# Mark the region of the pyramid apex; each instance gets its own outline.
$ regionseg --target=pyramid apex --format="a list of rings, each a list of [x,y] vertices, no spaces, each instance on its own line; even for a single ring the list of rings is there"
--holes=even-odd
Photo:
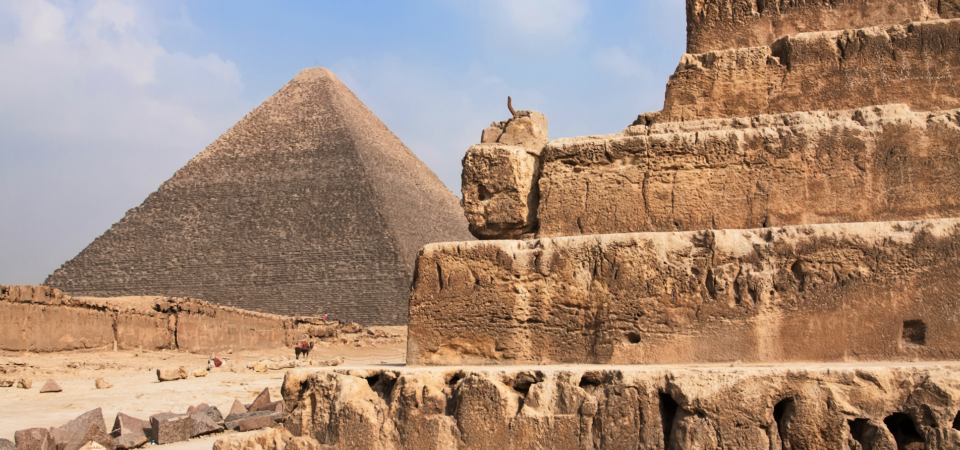
[[[315,81],[323,79],[329,79],[340,80],[330,70],[322,67],[314,67],[301,70],[293,79],[295,81]]]

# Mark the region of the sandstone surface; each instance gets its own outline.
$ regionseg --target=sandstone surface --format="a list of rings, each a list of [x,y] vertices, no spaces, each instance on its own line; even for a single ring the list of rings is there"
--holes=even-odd
[[[677,69],[668,82],[664,108],[658,120],[668,122],[751,116],[799,111],[838,110],[905,102],[918,112],[960,108],[960,82],[956,79],[960,69],[960,19],[911,23],[885,28],[875,27],[851,30],[804,33],[779,39],[768,46],[753,47],[684,55]]]
[[[329,313],[332,318],[372,325],[403,325],[406,320],[406,300],[417,250],[425,243],[471,239],[456,196],[329,70],[316,68],[303,71],[189,162],[141,204],[43,282],[73,295],[108,296],[148,295],[201,298],[217,304],[279,314],[319,315]]]
[[[407,363],[414,365],[591,363],[644,364],[731,362],[955,360],[960,357],[960,311],[956,306],[960,284],[960,218],[923,221],[817,225],[762,229],[604,235],[518,241],[482,241],[427,245],[422,251],[411,296]]]
[[[748,228],[804,224],[926,219],[960,216],[960,162],[955,151],[960,145],[960,110],[932,113],[914,112],[904,105],[888,105],[841,111],[792,113],[742,118],[632,126],[619,135],[555,140],[544,148],[539,186],[538,237],[551,237],[632,232]]]
[[[960,406],[960,368],[953,364],[945,366],[874,366],[746,368],[699,367],[690,368],[599,366],[536,366],[503,368],[363,369],[288,372],[284,382],[283,397],[292,407],[283,424],[292,434],[335,449],[455,448],[460,449],[770,449],[845,450],[912,448],[953,449],[960,447],[960,424],[956,423]],[[278,450],[274,445],[264,444],[264,450]]]
[[[956,0],[842,0],[836,1],[788,0],[687,0],[687,53],[698,53],[735,48],[768,45],[782,36],[812,31],[825,31],[864,28],[870,26],[889,26],[901,24],[905,21],[922,21],[960,17],[960,9]]]

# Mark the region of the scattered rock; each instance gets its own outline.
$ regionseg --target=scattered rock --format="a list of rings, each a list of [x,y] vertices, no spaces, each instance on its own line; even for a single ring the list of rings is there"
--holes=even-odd
[[[267,365],[262,362],[259,362],[255,364],[254,363],[253,370],[257,372],[263,373],[267,372],[268,368]]]
[[[161,382],[170,381],[174,381],[187,378],[186,371],[182,368],[179,369],[170,369],[164,370],[158,369],[157,372],[158,380]]]
[[[138,419],[122,413],[118,413],[113,428],[112,433],[117,448],[123,450],[137,448],[147,443],[151,440],[152,430],[150,423],[144,420]]]
[[[341,355],[333,359],[323,361],[319,361],[315,364],[320,367],[330,367],[342,365],[345,363],[344,359]]]
[[[195,371],[191,374],[195,377],[203,377],[207,376],[208,372],[206,371],[208,370],[200,369]]]
[[[17,387],[23,389],[28,389],[32,388],[32,379],[26,378],[20,378],[17,383]]]
[[[59,427],[50,429],[50,434],[54,441],[58,450],[78,450],[89,442],[97,442],[109,448],[109,450],[114,450],[115,446],[111,437],[107,435],[106,425],[101,408],[97,408],[80,415],[75,419]],[[107,443],[101,442],[107,440]],[[107,436],[106,440],[103,436]]]
[[[253,401],[248,408],[248,411],[252,412],[255,411],[259,411],[263,407],[271,403],[269,388],[265,388]]]
[[[235,401],[232,406],[228,414],[229,415],[237,415],[242,414],[248,412],[248,410],[240,401],[235,399]]]
[[[274,411],[251,411],[251,412],[235,415],[230,415],[224,419],[224,425],[226,429],[244,431],[246,431],[275,426],[278,421],[282,420],[282,414]]]
[[[192,427],[191,437],[195,437],[211,433],[223,431],[224,427],[218,423],[218,421],[214,419],[215,415],[201,411],[191,415]],[[216,416],[220,416],[219,410],[216,411]],[[216,410],[216,408],[208,408],[211,409]]]
[[[344,333],[359,333],[362,329],[361,325],[357,323],[349,323],[342,326],[341,331]]]
[[[15,431],[15,442],[18,450],[56,450],[56,445],[48,429],[44,428],[33,428]]]
[[[186,414],[162,413],[151,416],[150,420],[152,431],[152,438],[158,444],[164,444],[185,441],[191,438],[193,431],[193,422],[191,416]]]
[[[16,382],[16,380],[12,379],[0,379],[0,387],[12,387]]]
[[[97,449],[116,450],[116,445],[112,437],[106,433],[104,423],[86,423],[80,431],[75,433],[67,443],[62,448],[62,450],[79,450],[87,448],[92,443],[98,444],[103,447],[92,447]],[[102,414],[99,421],[103,421]],[[57,449],[61,449],[60,444]]]
[[[113,387],[113,384],[106,382],[103,378],[99,378],[95,380],[95,384],[97,389],[108,389]]]
[[[0,439],[0,450],[18,450],[14,443],[6,439]]]
[[[201,404],[194,406],[189,406],[186,413],[191,415],[210,407],[209,405],[205,403],[201,403]]]
[[[40,393],[57,392],[62,392],[62,389],[57,382],[50,378],[43,386],[40,390]]]

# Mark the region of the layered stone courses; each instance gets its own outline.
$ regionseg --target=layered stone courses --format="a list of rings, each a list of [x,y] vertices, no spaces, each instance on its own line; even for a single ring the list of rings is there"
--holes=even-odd
[[[687,53],[704,53],[717,50],[768,45],[780,37],[813,31],[830,31],[879,26],[884,27],[901,24],[905,21],[925,21],[960,17],[960,3],[954,0],[720,0],[687,0]]]
[[[320,336],[335,333],[335,325],[324,325],[321,319],[305,317],[289,317],[241,310],[186,298],[79,298],[66,295],[58,290],[43,286],[0,286],[0,350],[48,352],[110,347],[127,350],[142,349],[148,350],[175,349],[201,353],[231,350],[273,349],[290,346],[305,336]]]
[[[282,392],[292,411],[284,419],[285,428],[310,444],[302,448],[347,449],[437,448],[452,449],[758,449],[960,449],[960,431],[956,418],[960,409],[960,367],[953,363],[944,365],[836,366],[788,366],[773,368],[598,366],[518,366],[492,370],[477,367],[385,370],[356,368],[351,370],[289,371]],[[239,450],[246,447],[226,447],[223,439],[214,447],[220,450]],[[264,450],[282,450],[283,446],[263,444]]]
[[[554,140],[543,149],[539,183],[538,237],[552,237],[631,232],[748,228],[805,224],[923,219],[960,216],[960,110],[933,113],[913,112],[905,105],[888,105],[843,111],[809,112],[635,126],[616,136]]]
[[[44,283],[74,295],[101,296],[153,295],[198,298],[228,306],[281,314],[321,315],[368,324],[403,324],[406,320],[406,300],[417,250],[428,242],[471,239],[456,198],[440,181],[373,113],[328,70],[306,69],[197,156],[85,250],[50,276]]]
[[[771,45],[684,55],[668,83],[664,106],[658,120],[668,122],[775,114],[797,111],[837,110],[904,102],[917,111],[933,111],[960,107],[960,19],[910,23],[886,27],[804,33],[779,39]]]
[[[715,362],[870,361],[953,360],[960,358],[957,299],[960,292],[960,218],[928,221],[817,225],[765,229],[607,235],[516,241],[486,241],[427,245],[422,251],[411,298],[407,363],[414,365],[599,363],[604,364],[671,364]]]

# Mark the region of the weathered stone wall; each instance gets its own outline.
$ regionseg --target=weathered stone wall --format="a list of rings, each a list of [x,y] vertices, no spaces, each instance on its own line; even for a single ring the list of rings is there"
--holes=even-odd
[[[745,368],[661,368],[594,366],[566,367],[542,366],[487,370],[482,368],[289,371],[282,390],[289,411],[285,416],[285,428],[301,438],[290,442],[291,448],[363,449],[633,449],[870,450],[906,448],[960,449],[960,365],[940,365]]]
[[[231,349],[239,350],[272,349],[291,345],[298,339],[312,335],[324,335],[337,326],[323,324],[321,320],[313,318],[294,318],[222,307],[196,299],[135,297],[129,298],[78,298],[65,295],[59,290],[41,286],[0,286],[0,350],[50,352],[118,346],[119,349],[177,349],[199,353]]]
[[[659,120],[665,122],[750,116],[798,111],[836,110],[904,102],[916,111],[960,108],[960,84],[957,79],[960,69],[960,19],[913,23],[886,28],[869,28],[853,30],[807,33],[781,39],[768,46],[744,48],[684,56],[668,83],[664,106]]]
[[[687,53],[698,53],[744,47],[768,46],[779,37],[805,32],[842,30],[879,26],[883,27],[901,24],[905,21],[921,21],[959,17],[960,9],[956,0],[721,0],[687,0]]]
[[[550,237],[630,232],[749,228],[802,224],[960,217],[960,110],[916,114],[901,104],[847,111],[795,113],[771,116],[634,126],[618,136],[554,140],[542,152],[543,166],[539,182],[538,237]]]
[[[960,218],[928,221],[817,225],[765,229],[607,235],[516,241],[486,241],[427,245],[421,253],[411,299],[407,363],[413,365],[599,363],[622,364],[661,364],[718,362],[865,361],[956,360],[960,357],[960,236]]]

